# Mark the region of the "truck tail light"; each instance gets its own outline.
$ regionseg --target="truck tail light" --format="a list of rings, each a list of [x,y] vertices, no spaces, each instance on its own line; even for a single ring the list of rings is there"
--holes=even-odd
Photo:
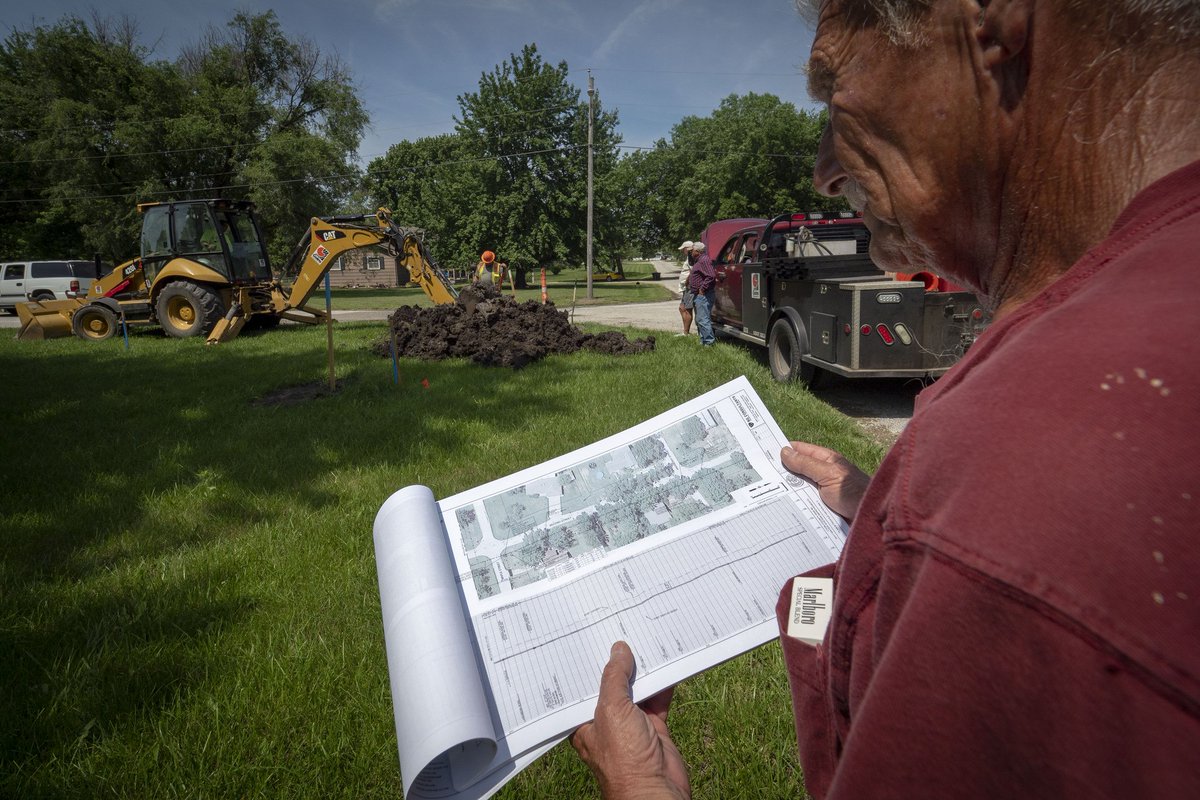
[[[860,329],[860,333],[864,336],[869,336],[872,330],[870,324],[863,324]]]
[[[73,293],[79,293],[80,284],[79,280],[75,280],[71,280],[69,286],[69,291]]]
[[[876,325],[875,329],[879,334],[885,344],[889,346],[893,345],[895,341],[892,333],[885,324],[881,323]]]
[[[913,340],[911,334],[904,323],[896,323],[894,326],[894,330],[897,337],[903,345],[907,346],[911,344]]]

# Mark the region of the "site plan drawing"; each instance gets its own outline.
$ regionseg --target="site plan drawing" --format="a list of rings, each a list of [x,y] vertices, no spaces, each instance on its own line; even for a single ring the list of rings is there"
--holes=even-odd
[[[463,551],[470,562],[472,578],[479,599],[487,598],[549,578],[557,578],[606,556],[609,552],[703,516],[733,503],[733,492],[762,481],[717,409],[708,408],[648,436],[481,501],[484,513],[474,504],[455,509]]]
[[[746,379],[742,377],[615,436],[438,502],[425,486],[406,487],[389,497],[375,520],[375,544],[387,653],[405,797],[485,798],[593,714],[602,669],[613,641],[627,640],[638,663],[633,698],[639,700],[778,636],[774,611],[777,594],[790,577],[836,560],[845,541],[846,525],[821,503],[814,486],[781,468],[779,451],[788,441]]]

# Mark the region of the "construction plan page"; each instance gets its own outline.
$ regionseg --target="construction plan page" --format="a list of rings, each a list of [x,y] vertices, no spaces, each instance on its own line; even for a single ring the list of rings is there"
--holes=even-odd
[[[406,797],[485,797],[594,714],[600,675],[614,641],[628,641],[638,662],[633,695],[636,701],[777,637],[774,606],[780,589],[790,577],[836,560],[846,537],[846,525],[822,504],[813,485],[783,470],[778,453],[788,442],[744,376],[624,432],[574,452],[441,501],[436,512],[385,513],[398,497],[424,487],[409,487],[388,500],[376,521],[376,546],[389,661]],[[440,603],[458,600],[457,620],[442,612],[434,624],[458,643],[421,646],[442,651],[435,660],[456,662],[445,666],[392,651],[408,651],[424,636],[437,640],[437,630],[409,636],[389,621],[390,608],[415,605],[385,566],[381,539],[412,536],[412,519],[425,528],[439,528],[448,562],[441,567]],[[446,679],[469,684],[453,698],[454,711],[420,712],[405,694],[428,698]],[[407,741],[443,727],[456,741]],[[417,726],[413,712],[431,715],[422,729]],[[399,683],[393,662],[409,664]],[[421,687],[421,671],[437,671]],[[411,624],[425,624],[413,613]]]

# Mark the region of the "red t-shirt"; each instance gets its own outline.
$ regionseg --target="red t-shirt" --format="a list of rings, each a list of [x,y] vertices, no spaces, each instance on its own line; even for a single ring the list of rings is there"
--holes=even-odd
[[[807,786],[814,797],[1200,798],[1200,166],[1198,161],[1149,187],[1121,215],[1110,234],[1042,294],[987,330],[958,366],[920,395],[913,418],[873,479],[835,570],[835,604],[824,646],[814,648],[782,635]],[[790,584],[779,598],[783,625]]]

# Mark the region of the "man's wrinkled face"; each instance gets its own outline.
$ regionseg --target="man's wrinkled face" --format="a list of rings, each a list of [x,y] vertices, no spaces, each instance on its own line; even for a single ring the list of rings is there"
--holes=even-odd
[[[986,201],[992,166],[984,162],[985,135],[979,130],[978,97],[966,41],[970,40],[959,2],[938,2],[923,22],[920,43],[898,45],[874,27],[857,26],[842,12],[846,0],[827,0],[823,3],[808,68],[810,94],[828,107],[830,120],[822,138],[814,173],[816,188],[827,195],[844,197],[859,211],[872,233],[871,256],[884,269],[911,272],[929,269],[973,287],[977,282],[970,262],[975,250],[972,232],[978,225],[977,213]]]

